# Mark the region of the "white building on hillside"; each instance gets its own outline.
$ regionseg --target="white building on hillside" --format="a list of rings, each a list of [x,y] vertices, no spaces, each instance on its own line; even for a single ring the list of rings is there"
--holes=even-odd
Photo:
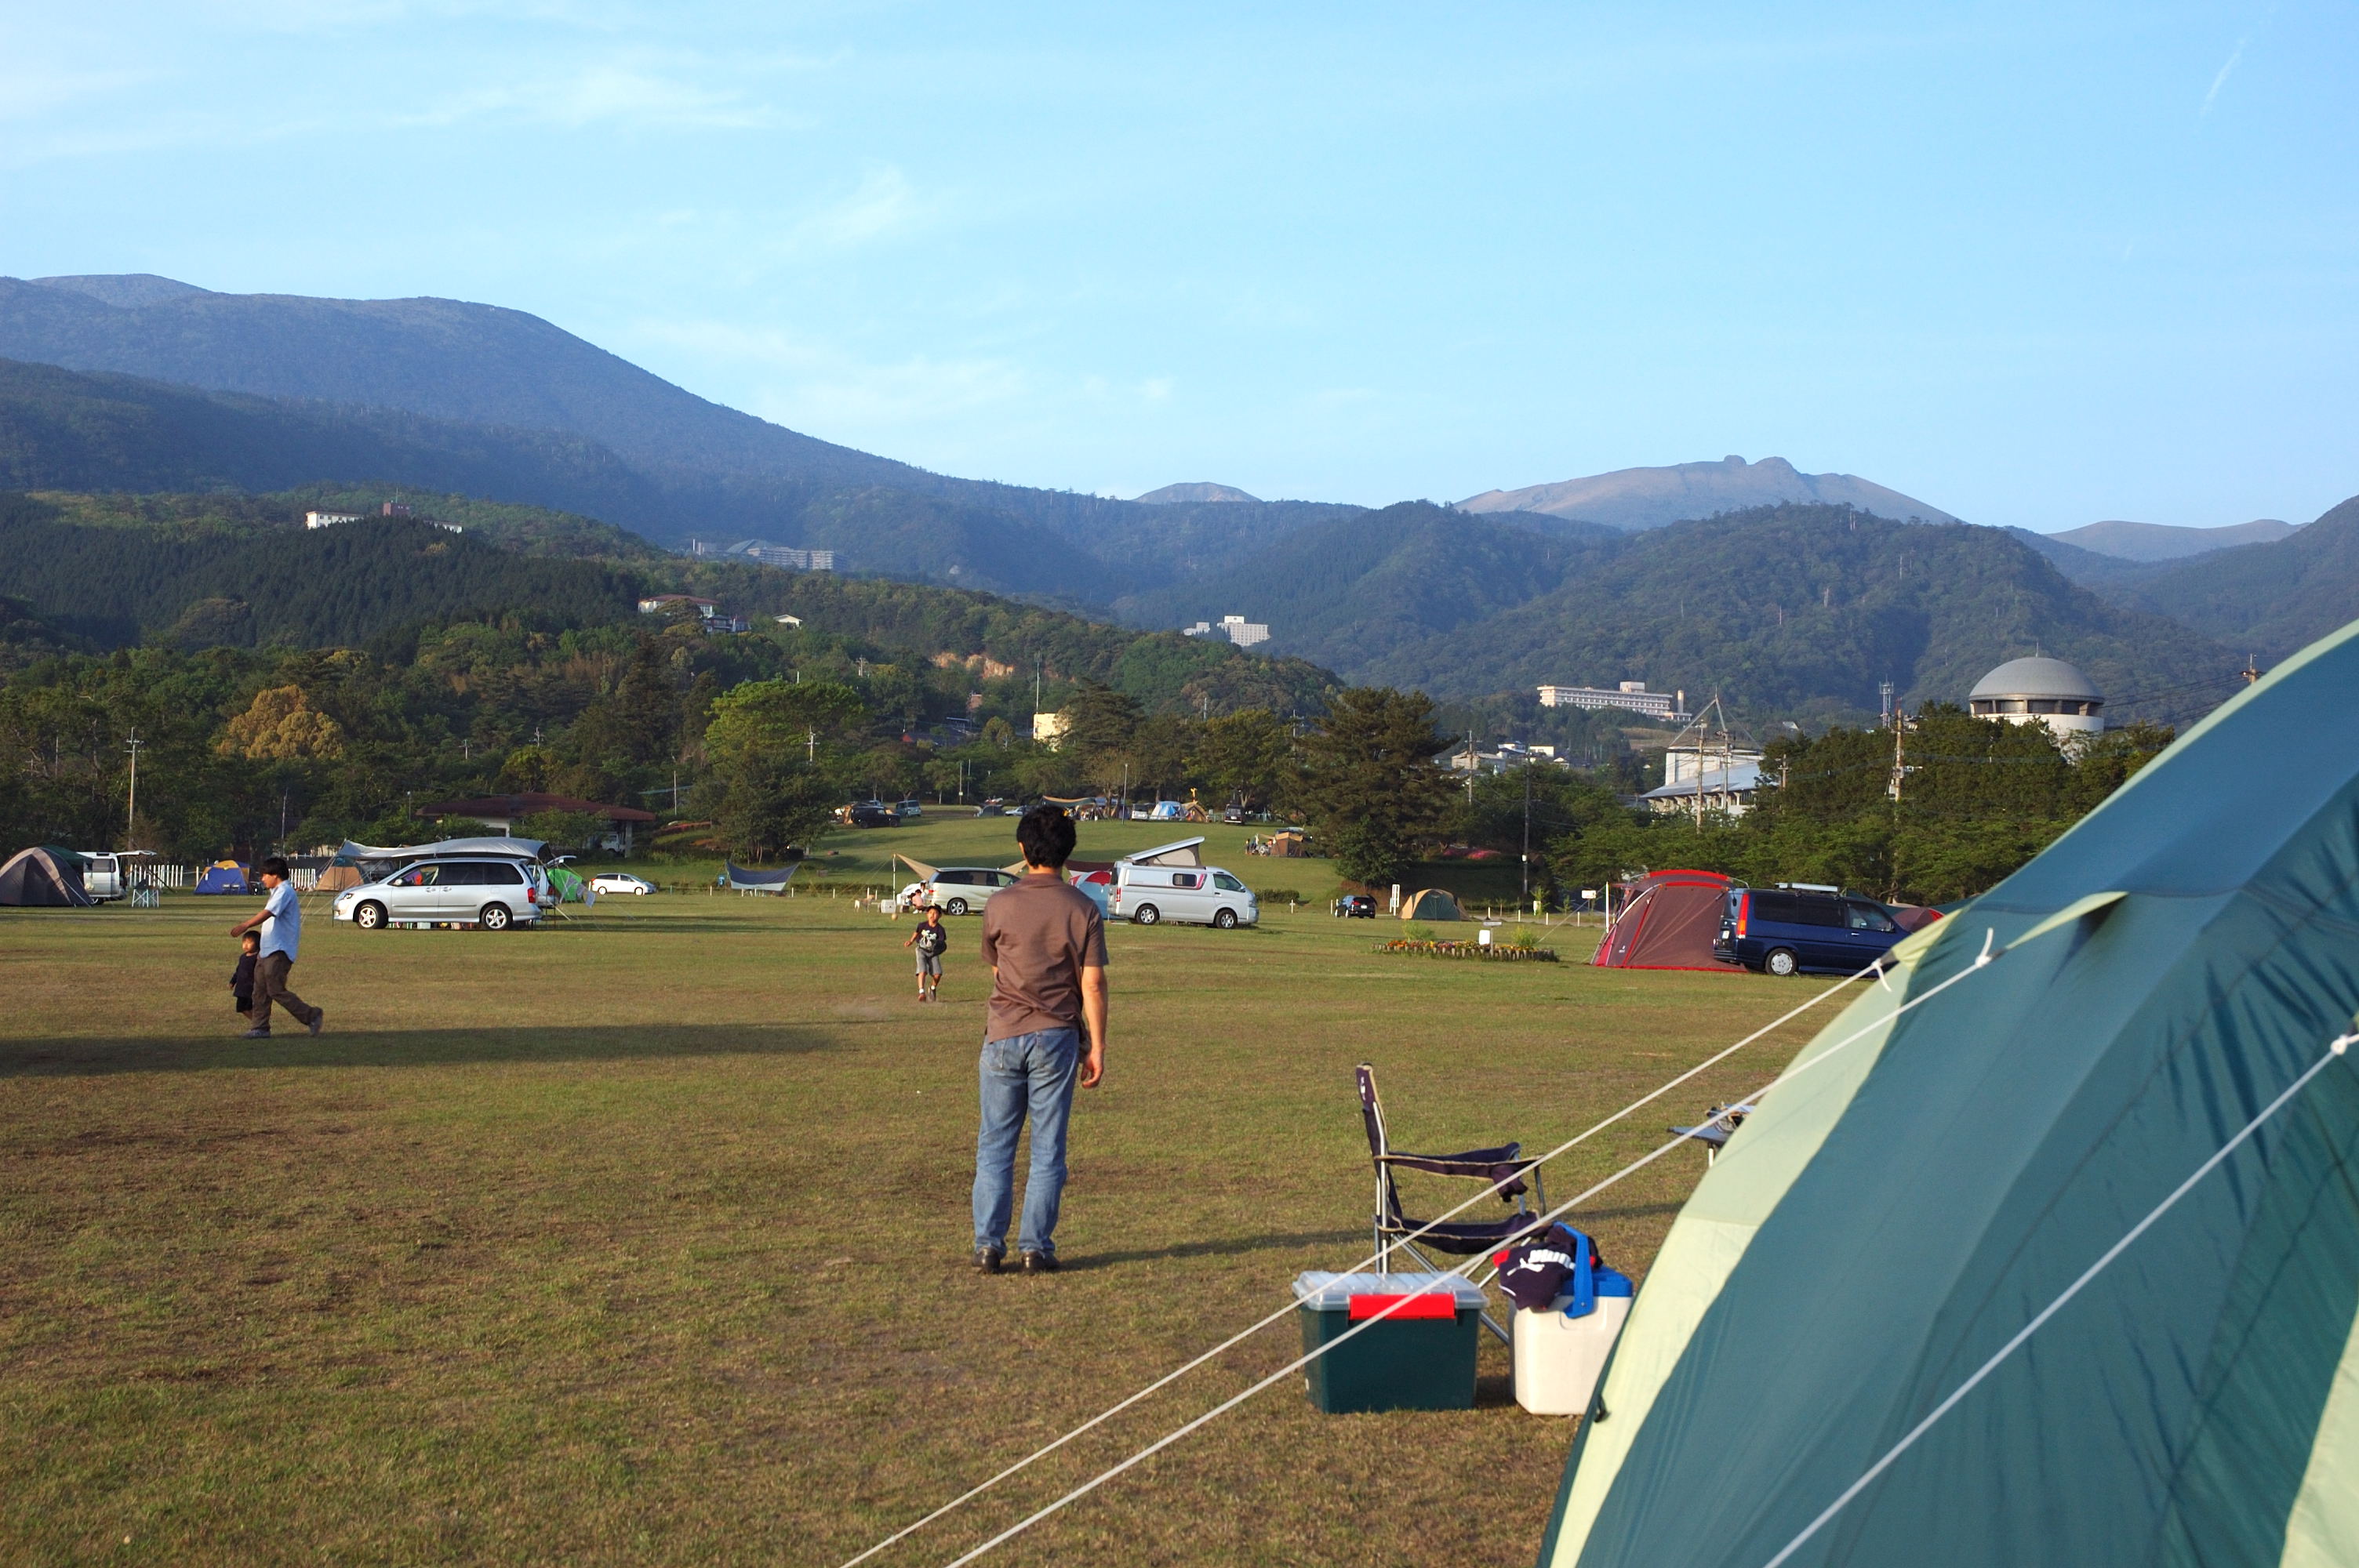
[[[1200,621],[1190,627],[1183,629],[1181,634],[1189,637],[1226,636],[1235,646],[1249,647],[1269,640],[1271,628],[1266,623],[1249,622],[1242,615],[1224,615],[1217,626],[1206,621]]]
[[[1622,681],[1614,690],[1583,687],[1542,685],[1537,688],[1542,707],[1567,707],[1588,711],[1614,709],[1631,711],[1651,718],[1677,722],[1686,720],[1683,691],[1673,694],[1649,692],[1643,681]]]
[[[1968,698],[1972,714],[2018,724],[2042,723],[2060,741],[2104,730],[2104,696],[2085,674],[2065,661],[2041,656],[2012,659],[1989,672],[1974,686]]]

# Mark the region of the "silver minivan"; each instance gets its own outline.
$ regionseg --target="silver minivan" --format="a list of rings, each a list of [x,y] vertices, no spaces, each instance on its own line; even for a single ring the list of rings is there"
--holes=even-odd
[[[1165,921],[1206,924],[1224,929],[1258,924],[1257,897],[1235,875],[1217,867],[1180,867],[1136,863],[1128,860],[1117,862],[1108,901],[1110,915],[1142,925],[1155,925]]]
[[[550,897],[546,873],[537,865],[512,859],[484,857],[435,857],[408,863],[389,876],[338,894],[333,908],[333,919],[351,922],[365,931],[399,924],[464,924],[492,932],[537,924]]]

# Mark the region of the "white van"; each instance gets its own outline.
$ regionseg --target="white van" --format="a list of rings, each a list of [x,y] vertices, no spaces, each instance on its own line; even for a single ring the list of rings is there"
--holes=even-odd
[[[1108,899],[1109,914],[1142,925],[1154,925],[1165,921],[1207,924],[1224,929],[1258,924],[1257,897],[1234,874],[1213,866],[1169,866],[1118,860]]]
[[[101,851],[79,851],[86,862],[82,871],[83,890],[93,903],[103,903],[123,898],[127,894],[126,868],[116,853]]]

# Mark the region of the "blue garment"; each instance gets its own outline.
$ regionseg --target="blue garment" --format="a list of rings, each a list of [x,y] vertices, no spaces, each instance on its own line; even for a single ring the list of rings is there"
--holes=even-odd
[[[261,933],[260,956],[283,952],[290,963],[296,960],[300,939],[301,919],[297,892],[290,881],[282,881],[267,895],[264,911],[269,917]]]
[[[1011,1036],[984,1044],[979,1064],[981,1117],[973,1200],[976,1248],[1004,1250],[1013,1200],[1013,1165],[1018,1136],[1028,1112],[1032,1126],[1031,1153],[1018,1245],[1019,1250],[1054,1255],[1053,1235],[1066,1178],[1067,1128],[1081,1061],[1081,1034],[1075,1028],[1062,1028]]]

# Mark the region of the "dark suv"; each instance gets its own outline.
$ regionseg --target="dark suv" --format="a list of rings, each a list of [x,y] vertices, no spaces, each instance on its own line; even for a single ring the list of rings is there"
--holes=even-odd
[[[902,819],[895,810],[879,801],[870,800],[851,805],[845,808],[847,824],[854,827],[883,827],[898,826]]]
[[[1857,973],[1908,935],[1891,909],[1872,900],[1827,889],[1809,888],[1730,889],[1712,951],[1721,960],[1779,977],[1803,972]]]

